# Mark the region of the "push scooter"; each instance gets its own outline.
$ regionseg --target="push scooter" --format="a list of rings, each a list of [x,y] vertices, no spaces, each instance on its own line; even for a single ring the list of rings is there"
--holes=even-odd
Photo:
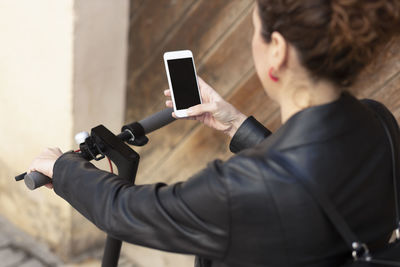
[[[173,109],[167,108],[144,119],[138,122],[134,122],[123,126],[121,133],[115,135],[103,125],[99,125],[91,129],[90,135],[84,132],[78,134],[81,141],[79,145],[80,148],[78,153],[85,159],[89,161],[94,160],[99,161],[107,156],[117,167],[119,176],[128,180],[134,185],[140,157],[127,143],[134,146],[144,146],[149,140],[146,135],[176,120],[171,116]],[[102,262],[102,267],[117,267],[121,249],[122,241],[107,235]],[[51,182],[50,178],[38,172],[32,172],[28,174],[26,172],[15,177],[16,181],[24,180],[27,187],[32,190],[42,186]]]

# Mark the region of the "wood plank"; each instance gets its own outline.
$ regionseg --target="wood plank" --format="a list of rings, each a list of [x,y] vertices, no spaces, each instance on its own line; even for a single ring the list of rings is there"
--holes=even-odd
[[[132,79],[140,75],[144,72],[148,71],[153,61],[159,62],[162,56],[165,51],[188,49],[192,50],[196,58],[201,58],[206,51],[213,47],[217,46],[218,40],[228,33],[227,29],[234,28],[233,25],[241,14],[254,5],[251,1],[228,1],[223,0],[205,1],[203,0],[197,5],[189,10],[189,12],[179,25],[174,29],[169,32],[167,38],[165,38],[159,50],[154,50],[151,57],[147,58],[141,67],[135,71],[129,73]]]
[[[399,78],[400,68],[400,37],[395,39],[382,49],[382,52],[378,60],[363,73],[360,80],[356,86],[355,93],[358,98],[370,98],[381,102],[386,105],[395,116],[398,122],[400,122],[400,82]]]
[[[230,28],[236,29],[233,24],[240,22],[243,18],[243,11],[247,14],[251,13],[252,1],[229,1],[228,3],[224,0],[218,0],[214,1],[202,1],[198,8],[182,24],[176,32],[174,37],[160,51],[156,51],[154,57],[146,68],[145,66],[138,77],[132,71],[129,75],[127,98],[127,110],[126,117],[127,121],[149,115],[163,107],[164,99],[161,92],[168,87],[162,55],[166,51],[184,49],[189,49],[193,51],[197,68],[203,65],[206,59],[204,55],[212,48],[218,45],[219,40],[227,37],[230,32]],[[250,31],[250,29],[245,30]]]
[[[130,0],[130,17],[129,15],[130,23],[131,27],[133,22],[133,21],[136,17],[140,11],[143,6],[143,5],[145,2],[145,0]]]
[[[240,77],[249,72],[254,66],[251,48],[252,33],[253,31],[251,9],[244,19],[235,29],[235,34],[230,35],[218,49],[214,52],[209,54],[199,67],[199,73],[204,77],[206,77],[208,82],[215,88],[219,88],[219,92],[223,97],[229,94],[231,89],[240,79]]]
[[[258,119],[262,123],[267,123],[269,120],[272,114],[278,112],[279,106],[268,97],[260,82],[258,77],[254,69],[253,70],[252,74],[246,82],[238,88],[234,95],[229,98],[229,102],[231,103],[245,114],[248,116],[252,115]]]
[[[388,81],[386,85],[378,91],[372,96],[373,99],[379,101],[385,105],[391,112],[395,114],[397,121],[400,122],[400,117],[398,113],[400,109],[400,69],[399,72],[389,81]]]
[[[400,69],[400,38],[396,38],[385,47],[383,48],[381,54],[376,61],[363,72],[360,76],[358,81],[350,91],[360,98],[366,98],[371,97],[374,93],[378,91],[384,86],[386,82],[389,78],[394,76]]]
[[[129,45],[130,47],[128,61],[128,71],[131,72],[141,68],[143,65],[159,46],[162,45],[162,41],[167,37],[170,31],[172,31],[197,1],[195,0],[147,0],[144,4],[143,8],[137,17],[136,15],[131,23],[129,38]]]

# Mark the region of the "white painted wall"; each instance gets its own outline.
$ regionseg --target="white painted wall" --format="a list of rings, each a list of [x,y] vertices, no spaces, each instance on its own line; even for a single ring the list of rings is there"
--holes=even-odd
[[[88,130],[97,125],[102,123],[114,132],[119,132],[124,121],[126,90],[126,71],[128,44],[129,10],[129,0],[75,0],[74,49],[73,83],[74,93],[73,99],[74,107],[74,132]]]
[[[56,144],[64,149],[70,149],[73,122],[72,111],[72,103],[73,31],[73,0],[34,0],[0,0],[0,128],[0,156],[3,162],[17,168],[26,168],[32,157],[45,146],[52,146]]]
[[[88,131],[97,125],[102,124],[115,133],[119,133],[123,124],[125,111],[126,85],[126,69],[128,48],[129,0],[75,0],[74,6],[75,14],[74,32],[73,89],[73,132]],[[93,242],[93,237],[105,238],[95,230],[88,228],[83,228],[82,224],[88,223],[86,219],[76,212],[72,212],[71,234],[74,245],[71,249],[73,254],[83,250]],[[104,160],[101,164],[95,164],[108,170],[108,163]]]
[[[129,0],[0,0],[0,214],[6,217],[18,226],[39,239],[44,240],[62,256],[66,257],[88,247],[100,237],[100,232],[92,227],[65,202],[48,189],[43,188],[31,192],[22,183],[16,183],[12,178],[27,169],[32,159],[45,147],[58,146],[64,151],[76,148],[73,138],[77,131],[88,130],[100,123],[117,132],[122,125],[125,105],[125,91]]]

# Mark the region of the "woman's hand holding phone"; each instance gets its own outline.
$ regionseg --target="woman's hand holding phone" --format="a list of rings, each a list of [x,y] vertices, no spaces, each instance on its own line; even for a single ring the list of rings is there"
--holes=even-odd
[[[226,101],[210,86],[199,77],[198,78],[199,88],[201,97],[203,102],[201,104],[191,107],[186,111],[189,117],[185,118],[199,121],[203,123],[207,126],[225,133],[232,137],[243,122],[247,117]],[[166,107],[173,107],[173,104],[171,100],[166,100]],[[171,93],[169,89],[164,91],[164,96],[170,97]]]

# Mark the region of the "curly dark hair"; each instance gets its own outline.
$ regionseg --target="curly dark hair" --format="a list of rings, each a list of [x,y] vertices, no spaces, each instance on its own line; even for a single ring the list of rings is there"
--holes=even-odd
[[[400,33],[400,0],[274,0],[257,0],[259,13],[262,23],[262,35],[265,42],[270,42],[272,32],[276,31],[282,34],[288,42],[297,49],[301,62],[315,80],[326,79],[341,87],[350,86],[362,70],[374,60],[381,46],[389,41],[392,37]]]

